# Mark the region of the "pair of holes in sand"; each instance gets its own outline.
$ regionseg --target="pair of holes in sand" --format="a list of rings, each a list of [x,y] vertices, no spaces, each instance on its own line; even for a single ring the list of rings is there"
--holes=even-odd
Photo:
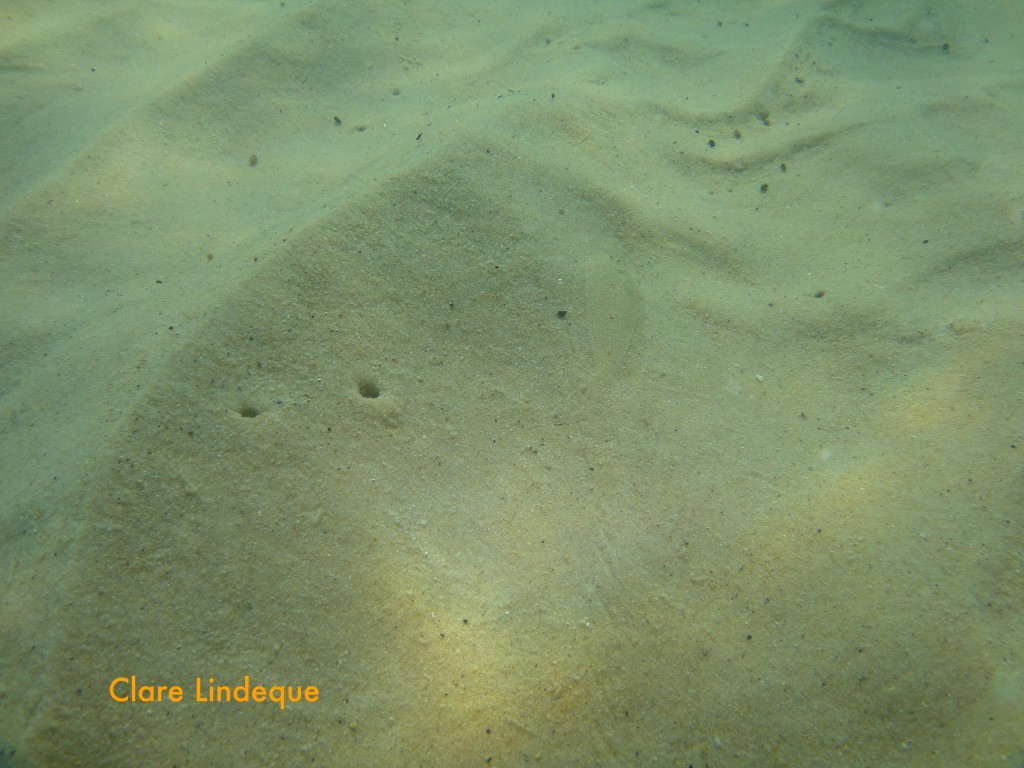
[[[357,390],[361,397],[365,398],[374,399],[379,397],[381,393],[380,389],[377,384],[370,380],[362,379],[357,382]],[[240,407],[238,411],[239,415],[244,418],[255,418],[260,415],[260,411],[257,407],[247,404]]]

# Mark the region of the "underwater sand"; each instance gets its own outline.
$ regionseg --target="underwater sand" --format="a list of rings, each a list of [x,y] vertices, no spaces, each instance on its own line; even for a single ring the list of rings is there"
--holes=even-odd
[[[690,766],[694,768],[1024,766],[1024,427],[1022,423],[1024,308],[1024,14],[1016,3],[886,2],[411,3],[407,2],[7,2],[0,26],[0,766]],[[233,686],[316,685],[316,702],[195,701],[195,678]],[[140,685],[181,685],[184,701],[115,702],[110,683],[134,675]]]

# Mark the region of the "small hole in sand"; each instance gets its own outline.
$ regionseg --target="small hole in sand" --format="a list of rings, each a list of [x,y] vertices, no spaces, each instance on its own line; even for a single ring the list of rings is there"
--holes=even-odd
[[[365,398],[376,398],[380,396],[380,390],[378,386],[371,381],[365,380],[360,380],[357,384],[359,394]]]

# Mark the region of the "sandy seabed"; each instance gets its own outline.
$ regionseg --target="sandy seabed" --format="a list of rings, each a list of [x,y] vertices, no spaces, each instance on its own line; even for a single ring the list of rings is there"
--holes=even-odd
[[[910,0],[480,3],[10,0],[0,16],[0,766],[681,766],[685,768],[1024,767],[1024,132],[1023,12],[1019,3]],[[252,687],[284,686],[284,701],[254,701]],[[288,687],[317,688],[316,699],[288,700]]]

